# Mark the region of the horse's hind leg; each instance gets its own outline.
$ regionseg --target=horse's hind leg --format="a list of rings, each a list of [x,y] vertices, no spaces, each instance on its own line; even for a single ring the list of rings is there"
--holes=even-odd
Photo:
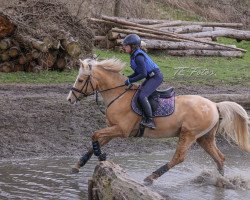
[[[183,131],[180,133],[178,145],[174,155],[171,161],[165,165],[164,165],[158,169],[149,176],[144,179],[145,184],[152,184],[154,180],[158,178],[170,169],[174,167],[176,165],[184,161],[187,151],[191,145],[195,142],[196,139],[194,134],[188,131]]]
[[[216,162],[219,173],[223,176],[224,174],[224,162],[225,158],[223,154],[221,152],[217,147],[215,141],[215,135],[217,131],[218,126],[217,124],[214,128],[205,135],[196,140],[198,144],[212,157],[215,162]]]

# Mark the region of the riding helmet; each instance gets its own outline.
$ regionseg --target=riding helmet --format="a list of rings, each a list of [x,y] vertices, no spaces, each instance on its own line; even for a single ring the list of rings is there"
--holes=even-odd
[[[130,34],[128,35],[127,35],[123,41],[123,45],[133,45],[140,46],[141,44],[141,38],[136,34]]]

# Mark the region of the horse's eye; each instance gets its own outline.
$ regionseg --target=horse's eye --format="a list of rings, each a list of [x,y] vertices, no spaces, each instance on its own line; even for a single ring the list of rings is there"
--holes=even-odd
[[[79,80],[78,78],[78,82],[81,83],[84,81],[80,79]]]

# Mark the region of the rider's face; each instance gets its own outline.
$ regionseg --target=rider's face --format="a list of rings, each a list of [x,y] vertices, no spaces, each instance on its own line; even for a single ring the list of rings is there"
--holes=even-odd
[[[131,53],[132,51],[132,49],[130,45],[124,45],[123,48],[124,49],[126,53]]]

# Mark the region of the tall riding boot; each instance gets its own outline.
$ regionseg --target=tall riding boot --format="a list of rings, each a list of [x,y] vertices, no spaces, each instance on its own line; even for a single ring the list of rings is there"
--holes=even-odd
[[[142,107],[143,111],[145,115],[145,120],[142,120],[141,124],[146,127],[153,129],[157,128],[156,127],[154,121],[153,122],[152,110],[151,106],[146,96],[145,98],[140,101],[140,103]]]

